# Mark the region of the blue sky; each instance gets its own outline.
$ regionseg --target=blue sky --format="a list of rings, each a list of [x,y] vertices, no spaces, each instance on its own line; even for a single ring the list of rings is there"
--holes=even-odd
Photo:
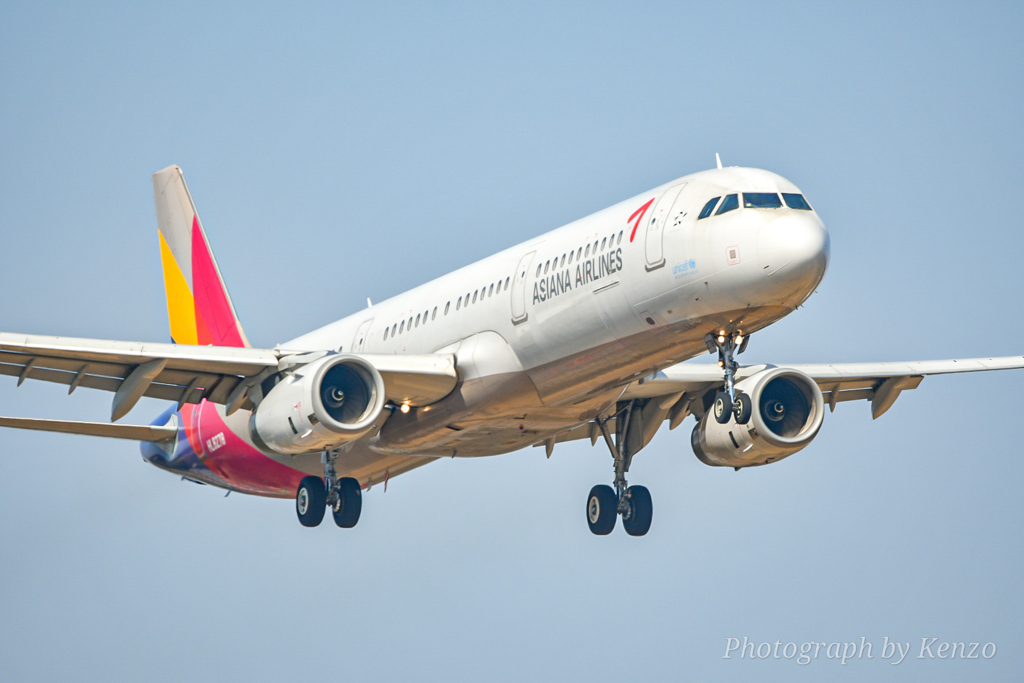
[[[134,340],[167,340],[150,174],[170,164],[182,165],[248,336],[259,347],[281,342],[467,263],[714,162],[771,169],[799,184],[831,230],[832,258],[828,276],[804,308],[752,340],[744,362],[817,362],[957,358],[1024,353],[1020,278],[1024,13],[1019,4],[722,4],[468,4],[151,6],[5,3],[0,12],[0,327],[4,331]],[[251,498],[184,483],[143,463],[133,443],[12,431],[0,432],[0,678],[263,680],[329,675],[355,680],[726,680],[1005,679],[1024,668],[1021,588],[1024,464],[1016,415],[1020,372],[927,379],[874,423],[867,403],[840,405],[810,448],[776,465],[738,473],[702,466],[689,449],[690,422],[661,434],[635,459],[631,479],[652,489],[656,518],[647,538],[591,537],[582,514],[587,490],[611,477],[608,453],[584,444],[561,445],[549,461],[539,448],[489,459],[441,461],[369,491],[357,529],[302,529],[289,502]],[[110,396],[0,381],[0,414],[105,420]],[[759,642],[874,642],[875,659],[854,662],[722,659],[728,637]],[[922,637],[997,644],[993,659],[950,662],[915,658]],[[879,658],[883,637],[913,644],[914,652],[897,667]],[[164,406],[144,400],[125,421],[148,422]]]

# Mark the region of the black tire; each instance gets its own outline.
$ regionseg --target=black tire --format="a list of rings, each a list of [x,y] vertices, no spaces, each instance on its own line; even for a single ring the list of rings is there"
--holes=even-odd
[[[752,402],[748,395],[741,393],[736,393],[736,401],[733,405],[733,410],[737,424],[747,424],[752,416]]]
[[[614,528],[617,516],[618,498],[612,488],[607,485],[596,485],[591,490],[588,498],[586,510],[588,524],[592,533],[596,535],[608,535]]]
[[[298,488],[296,496],[296,510],[300,523],[306,527],[314,527],[319,525],[323,519],[326,509],[326,487],[323,478],[308,475],[302,479]]]
[[[623,527],[630,536],[643,536],[648,532],[651,525],[653,514],[653,509],[651,496],[647,488],[643,486],[632,486],[627,489],[629,496],[629,510],[623,517]]]
[[[718,392],[712,405],[712,412],[715,419],[719,424],[724,424],[728,422],[732,413],[732,403],[729,398],[729,395],[725,392]]]
[[[342,528],[351,528],[355,526],[359,519],[361,511],[361,488],[359,482],[355,479],[348,476],[339,480],[339,501],[336,508],[332,510],[335,523]]]

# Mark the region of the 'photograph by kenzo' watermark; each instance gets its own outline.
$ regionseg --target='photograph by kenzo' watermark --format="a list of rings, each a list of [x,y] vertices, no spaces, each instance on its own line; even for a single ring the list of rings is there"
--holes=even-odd
[[[896,666],[908,660],[987,660],[996,657],[997,647],[995,643],[944,640],[938,637],[922,637],[919,642],[891,640],[887,635],[879,641],[862,636],[858,641],[806,641],[801,643],[777,640],[773,642],[752,640],[745,637],[726,637],[724,659],[749,660],[790,660],[801,666],[806,666],[818,661],[830,661],[845,665],[854,660],[876,660]]]

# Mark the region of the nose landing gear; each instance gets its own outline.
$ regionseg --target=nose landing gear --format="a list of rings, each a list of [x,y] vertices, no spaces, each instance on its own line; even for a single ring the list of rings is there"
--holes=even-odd
[[[304,527],[317,527],[324,518],[327,507],[331,508],[336,525],[343,528],[353,528],[359,520],[361,509],[361,487],[356,479],[349,477],[337,478],[335,463],[338,456],[337,451],[329,451],[324,453],[322,458],[325,471],[324,477],[308,476],[303,478],[298,488],[296,496],[296,511],[300,522]]]
[[[752,402],[746,394],[735,392],[735,373],[739,366],[733,356],[742,353],[746,348],[750,337],[737,332],[727,336],[723,334],[717,336],[709,333],[704,340],[710,353],[718,353],[719,359],[718,363],[724,372],[724,389],[716,394],[713,406],[713,415],[719,424],[728,423],[731,414],[738,424],[747,424],[752,414]]]
[[[607,535],[613,530],[618,514],[623,517],[623,527],[630,536],[643,536],[648,532],[652,521],[653,511],[651,495],[646,487],[635,485],[630,487],[625,477],[633,456],[643,445],[642,434],[629,435],[631,430],[642,430],[639,409],[634,416],[634,402],[630,401],[617,415],[616,440],[612,438],[607,425],[609,418],[599,418],[595,420],[613,457],[615,478],[614,489],[607,485],[598,485],[592,488],[587,501],[587,519],[590,530],[597,535]]]

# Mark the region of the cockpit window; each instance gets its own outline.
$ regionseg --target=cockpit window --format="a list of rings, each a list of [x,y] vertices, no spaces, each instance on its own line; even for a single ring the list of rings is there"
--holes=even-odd
[[[721,196],[716,196],[707,202],[700,213],[697,219],[698,220],[706,218],[711,215]]]
[[[744,208],[780,208],[782,204],[777,193],[767,193],[759,192],[749,193],[743,193],[744,203]]]
[[[783,193],[782,196],[786,204],[789,208],[803,210],[812,210],[802,194],[795,194]]]
[[[725,197],[721,205],[715,214],[717,216],[732,210],[739,208],[738,199],[738,194],[730,194]]]

